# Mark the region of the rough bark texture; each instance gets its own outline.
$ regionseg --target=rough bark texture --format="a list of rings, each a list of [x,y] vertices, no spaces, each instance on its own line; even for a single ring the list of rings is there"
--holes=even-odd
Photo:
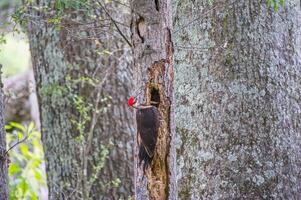
[[[175,160],[174,137],[175,129],[174,131],[173,96],[173,48],[171,38],[171,6],[169,0],[158,1],[156,0],[133,0],[133,5],[132,37],[134,48],[134,69],[137,88],[143,88],[143,95],[140,96],[139,102],[150,105],[150,101],[154,101],[159,102],[158,107],[160,113],[161,119],[155,153],[151,167],[144,173],[141,166],[138,165],[137,159],[139,138],[136,135],[136,141],[135,156],[136,160],[135,165],[135,195],[137,200],[154,199],[176,199]]]
[[[211,6],[204,1],[194,1],[182,0],[176,2],[174,15],[175,23],[175,35],[176,51],[175,56],[176,112],[178,160],[178,169],[179,193],[180,199],[301,199],[301,179],[300,175],[301,163],[301,89],[301,26],[301,11],[297,0],[285,1],[285,5],[276,12],[266,7],[266,1],[249,1],[241,0],[230,3],[231,1],[217,1]],[[210,11],[212,7],[216,8]]]
[[[64,11],[66,15],[62,20],[62,26],[60,29],[44,21],[55,17],[50,14],[36,13],[35,21],[29,23],[29,34],[33,65],[37,87],[37,91],[40,105],[42,140],[45,153],[47,177],[50,199],[126,199],[133,193],[133,119],[130,112],[126,107],[126,100],[129,89],[132,85],[131,76],[131,61],[127,56],[129,50],[125,45],[125,43],[113,29],[110,20],[106,21],[107,26],[103,27],[99,21],[90,22],[84,11],[68,9]],[[53,1],[39,1],[38,6],[47,5],[53,9]],[[113,181],[119,178],[121,182],[118,186],[114,186]],[[97,17],[103,12],[98,4],[99,10],[95,10]],[[109,150],[108,160],[104,159],[107,149]],[[123,8],[115,7],[121,12]],[[125,15],[119,17],[125,19]]]
[[[6,136],[4,128],[4,116],[3,118],[4,112],[3,114],[4,108],[4,104],[3,99],[4,99],[2,90],[2,86],[1,75],[0,77],[0,199],[3,200],[7,200],[8,198],[8,170],[6,150]],[[2,67],[2,66],[0,63],[0,72]]]

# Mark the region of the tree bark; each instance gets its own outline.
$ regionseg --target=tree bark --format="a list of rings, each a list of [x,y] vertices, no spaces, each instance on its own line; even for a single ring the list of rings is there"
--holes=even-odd
[[[301,59],[301,27],[301,13],[298,0],[285,1],[285,5],[276,12],[266,6],[266,1],[215,1],[211,6],[204,1],[191,2],[186,0],[176,1],[174,11],[175,27],[174,38],[176,45],[175,61],[176,121],[179,137],[177,142],[179,194],[179,199],[301,199],[301,178],[300,174],[301,164],[301,143],[300,139],[301,127]]]
[[[173,82],[173,46],[171,36],[171,6],[169,0],[158,1],[156,0],[151,1],[147,0],[134,0],[132,3],[133,12],[132,31],[132,36],[134,56],[134,75],[137,88],[143,88],[142,94],[139,98],[139,102],[150,105],[150,101],[156,101],[160,103],[157,105],[161,119],[155,153],[151,167],[144,172],[137,159],[139,138],[137,134],[135,139],[136,143],[135,150],[135,197],[137,200],[154,199],[176,199],[177,193],[176,194],[175,163],[175,156],[174,139],[175,135],[174,124]]]
[[[4,122],[4,112],[3,114],[4,108],[4,100],[3,102],[4,97],[2,88],[2,84],[1,75],[0,77],[0,123],[0,199],[7,200],[8,198],[8,163],[6,151],[6,134],[4,128],[5,123]],[[0,70],[1,72],[2,67],[1,63],[0,66]]]
[[[106,15],[98,16],[104,12],[99,4],[88,11],[99,17],[96,21],[91,20],[85,10],[66,9],[59,28],[53,24],[44,22],[54,18],[54,0],[38,1],[38,6],[49,6],[52,11],[47,13],[43,12],[35,13],[35,20],[29,22],[29,31],[30,45],[40,107],[42,139],[45,153],[47,178],[50,199],[126,199],[133,194],[133,119],[130,112],[126,107],[125,100],[132,85],[131,59],[127,57],[129,50],[122,38],[118,34],[110,20]],[[120,15],[115,20],[123,19],[122,23],[127,23],[126,15],[121,16],[123,9],[112,3],[108,5],[103,3],[107,10],[111,6],[118,10]],[[106,26],[102,26],[101,21],[106,21]],[[127,35],[126,31],[122,32]]]

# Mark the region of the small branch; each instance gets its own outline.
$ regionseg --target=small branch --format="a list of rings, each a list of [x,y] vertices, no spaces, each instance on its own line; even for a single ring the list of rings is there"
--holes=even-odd
[[[4,157],[6,157],[8,155],[9,151],[10,151],[15,147],[20,144],[24,142],[28,139],[28,133],[21,141],[19,137],[18,136],[18,141],[13,145],[5,152]]]
[[[101,96],[101,90],[102,86],[105,82],[107,80],[107,76],[110,74],[109,69],[108,70],[105,74],[104,78],[103,79],[98,85],[96,89],[97,93],[97,95],[96,100],[94,104],[96,108],[94,109],[97,111],[93,112],[92,120],[90,126],[90,128],[88,134],[87,143],[85,149],[85,153],[86,153],[85,157],[87,158],[89,153],[91,149],[92,144],[93,134],[99,113],[98,113],[99,108],[99,104]],[[88,181],[87,191],[88,195],[90,193],[92,186],[93,182],[89,183]],[[84,167],[87,168],[88,160],[89,159],[85,159],[84,162]],[[98,176],[98,174],[95,175]]]
[[[97,1],[98,3],[103,9],[107,15],[111,20],[116,28],[118,32],[127,43],[131,48],[132,46],[132,45],[125,35],[124,35],[118,26],[116,22],[109,13],[106,9],[101,3],[99,0]]]

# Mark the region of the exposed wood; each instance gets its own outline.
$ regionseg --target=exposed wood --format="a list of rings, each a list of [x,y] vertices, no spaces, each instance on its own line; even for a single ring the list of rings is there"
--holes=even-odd
[[[161,118],[157,144],[155,153],[151,167],[144,173],[142,167],[139,167],[137,160],[139,138],[136,136],[136,144],[135,153],[136,157],[135,168],[135,192],[137,200],[154,199],[162,200],[171,199],[176,199],[175,157],[174,140],[175,135],[173,113],[174,106],[173,101],[173,46],[171,38],[171,6],[169,0],[161,1],[135,0],[133,3],[132,39],[134,48],[134,75],[136,79],[136,86],[144,88],[143,94],[138,101],[149,105],[152,102],[159,102],[156,106],[158,107]]]

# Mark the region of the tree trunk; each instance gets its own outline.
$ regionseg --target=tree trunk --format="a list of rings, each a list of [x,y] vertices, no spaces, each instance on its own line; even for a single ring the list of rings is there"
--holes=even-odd
[[[8,163],[6,151],[6,136],[4,128],[4,116],[3,118],[4,112],[3,114],[4,108],[4,103],[3,99],[4,99],[3,95],[2,86],[1,75],[0,78],[0,124],[0,199],[3,200],[7,200],[8,198]],[[1,63],[0,66],[0,72],[2,68],[2,67]]]
[[[40,107],[42,139],[45,153],[47,178],[50,199],[127,199],[133,192],[133,124],[133,119],[126,105],[125,100],[132,85],[131,74],[131,61],[127,56],[130,50],[125,44],[106,15],[102,16],[98,13],[104,13],[100,6],[117,9],[121,15],[124,9],[113,4],[93,5],[86,13],[84,9],[65,9],[59,28],[53,24],[44,22],[55,18],[53,1],[39,1],[38,6],[49,6],[53,10],[48,13],[30,13],[35,15],[34,21],[30,21],[28,30],[29,30],[30,45]],[[97,21],[89,18],[90,11],[97,16]],[[125,15],[119,16],[114,20],[127,19]],[[106,25],[100,24],[104,20]]]
[[[134,0],[132,3],[133,10],[132,33],[132,37],[134,48],[134,73],[137,88],[143,88],[143,95],[139,98],[139,102],[149,105],[151,100],[159,102],[157,106],[161,117],[161,119],[155,153],[151,166],[144,172],[141,165],[140,167],[137,159],[138,151],[138,145],[140,139],[136,134],[135,159],[135,195],[137,200],[154,199],[176,199],[175,161],[174,136],[175,138],[174,122],[173,83],[173,49],[171,37],[171,6],[169,0],[158,1],[156,0],[151,1],[147,0]]]
[[[197,1],[193,3],[187,0],[181,0],[176,3],[175,17],[175,39],[176,43],[175,64],[176,117],[177,131],[179,135],[177,158],[178,167],[179,195],[182,199],[301,199],[301,178],[300,174],[301,164],[301,143],[300,139],[301,127],[301,50],[301,11],[297,0],[285,1],[285,6],[279,8],[278,12],[266,7],[266,1],[247,1],[243,0],[235,1],[214,1],[212,7],[204,1]]]

